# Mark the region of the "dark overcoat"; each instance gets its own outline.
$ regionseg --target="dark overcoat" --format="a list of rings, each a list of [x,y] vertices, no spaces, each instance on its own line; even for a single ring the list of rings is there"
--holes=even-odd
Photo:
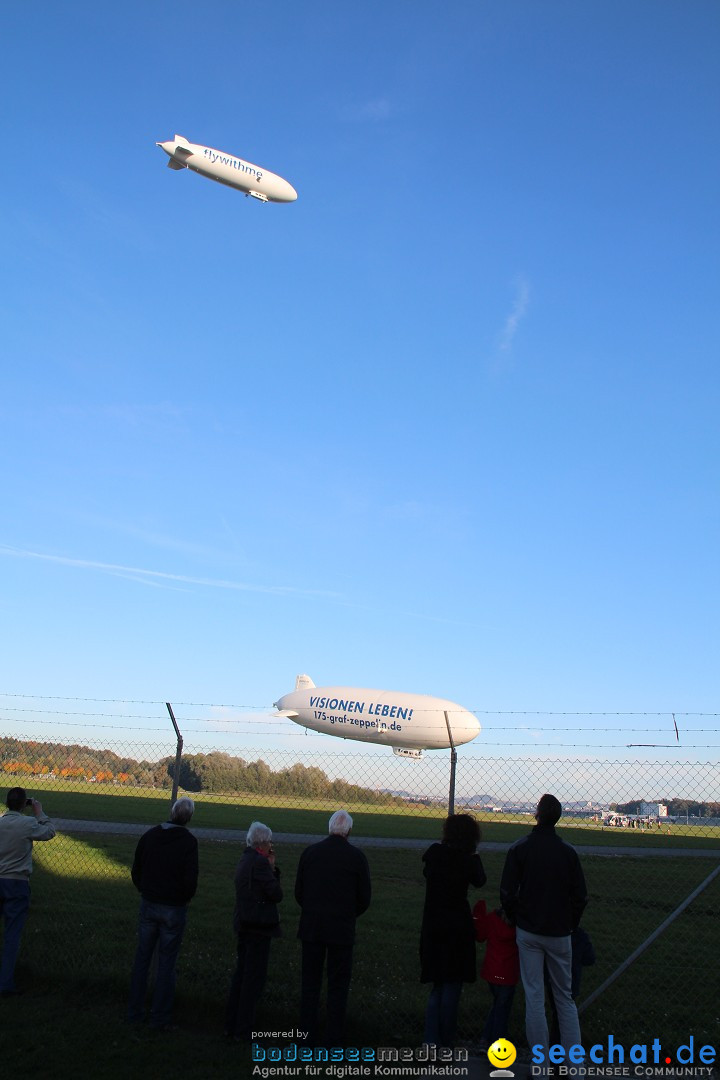
[[[338,945],[353,945],[356,919],[368,909],[371,897],[371,883],[368,863],[364,853],[342,836],[330,835],[325,839],[306,848],[300,856],[295,885],[295,897],[301,908],[298,937],[304,941]]]
[[[475,934],[473,920],[467,896],[469,886],[481,887],[486,881],[486,875],[479,855],[462,852],[444,842],[433,844],[423,856],[426,891],[420,942],[421,982],[474,982],[476,978]]]
[[[235,931],[239,933],[247,932],[273,937],[280,936],[280,920],[276,905],[282,900],[282,889],[280,883],[280,872],[278,867],[272,867],[267,857],[253,848],[247,846],[238,865],[235,876],[236,902],[233,921]],[[273,920],[271,925],[260,926],[244,922],[242,918],[243,899],[249,899],[269,905],[272,910]]]

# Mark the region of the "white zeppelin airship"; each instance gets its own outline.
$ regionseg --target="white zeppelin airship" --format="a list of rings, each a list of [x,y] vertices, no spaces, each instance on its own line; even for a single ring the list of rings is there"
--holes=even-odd
[[[274,173],[239,158],[203,145],[191,143],[183,136],[176,134],[173,140],[155,143],[169,156],[168,167],[175,170],[186,168],[206,177],[237,189],[263,202],[287,203],[297,200],[297,193],[290,183]]]
[[[300,726],[337,737],[388,745],[400,756],[420,757],[423,749],[442,749],[451,747],[448,724],[454,745],[470,742],[480,733],[480,723],[476,716],[453,702],[432,696],[402,692],[344,687],[316,687],[309,676],[297,675],[295,690],[283,696],[274,704],[280,715],[290,718]]]

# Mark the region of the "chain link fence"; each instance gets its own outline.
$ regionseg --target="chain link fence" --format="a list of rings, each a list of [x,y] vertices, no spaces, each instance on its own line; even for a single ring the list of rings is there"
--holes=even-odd
[[[178,1005],[210,1028],[222,1025],[222,1006],[234,962],[233,875],[250,821],[258,819],[272,827],[285,894],[281,909],[285,936],[273,944],[269,980],[259,1024],[274,1030],[297,1026],[300,980],[297,907],[291,894],[295,868],[304,845],[326,835],[328,815],[342,805],[354,815],[353,841],[367,852],[373,877],[373,904],[358,925],[348,1036],[357,1045],[419,1045],[428,987],[419,985],[418,943],[424,893],[421,854],[440,835],[449,797],[450,753],[434,752],[417,761],[398,759],[385,749],[331,753],[313,749],[226,750],[187,745],[177,771],[175,747],[90,738],[86,744],[0,736],[0,787],[22,786],[41,802],[59,830],[54,841],[35,845],[32,906],[20,966],[60,993],[68,980],[115,996],[122,1011],[132,961],[138,898],[128,875],[138,835],[167,817],[174,782],[197,802],[192,827],[200,842],[201,875],[178,965]],[[719,764],[695,761],[485,756],[459,751],[454,808],[475,814],[484,833],[481,851],[489,882],[477,895],[495,907],[506,848],[532,826],[535,803],[546,790],[556,794],[565,808],[560,833],[580,851],[591,898],[582,923],[595,945],[596,963],[584,970],[579,998],[585,1040],[633,1042],[654,1034],[676,1045],[688,1038],[717,1043],[720,1012],[716,961],[720,939],[720,841]],[[488,988],[480,981],[464,988],[460,1017],[461,1037],[470,1047],[478,1040],[490,1002]],[[518,987],[511,1029],[518,1046],[524,1045],[523,993]]]

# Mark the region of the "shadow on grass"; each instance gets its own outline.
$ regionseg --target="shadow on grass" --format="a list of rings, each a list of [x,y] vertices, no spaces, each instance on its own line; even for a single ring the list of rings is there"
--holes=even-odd
[[[326,835],[328,816],[338,807],[335,802],[304,798],[264,799],[250,795],[217,795],[189,792],[196,804],[193,826],[245,831],[253,820],[261,820],[277,833],[296,833],[321,837]],[[170,805],[170,790],[109,788],[107,784],[88,790],[64,790],[45,784],[42,794],[50,817],[153,825],[166,818]],[[613,829],[590,823],[580,824],[567,819],[558,830],[564,839],[576,845],[649,849],[687,848],[720,852],[720,829],[710,829],[703,835],[673,825],[673,832]],[[399,808],[393,811],[381,806],[350,804],[348,808],[354,816],[354,836],[414,839],[432,841],[439,838],[444,811],[436,807]],[[509,844],[527,833],[533,823],[530,818],[512,821],[495,814],[477,813],[485,842]]]
[[[242,845],[208,841],[200,842],[200,881],[177,964],[176,1018],[182,1030],[171,1038],[132,1033],[122,1024],[134,949],[139,898],[129,876],[136,838],[85,834],[81,837],[62,835],[47,844],[36,845],[32,904],[18,967],[18,983],[29,991],[25,997],[0,1001],[0,1061],[38,1075],[62,1077],[85,1069],[94,1077],[129,1075],[139,1070],[158,1077],[177,1075],[178,1061],[203,1061],[201,1076],[242,1076],[249,1061],[247,1050],[222,1042],[223,1007],[234,963],[234,873]],[[420,851],[368,849],[373,885],[373,905],[358,925],[347,1034],[350,1045],[419,1045],[428,987],[419,984],[418,943],[424,893]],[[691,1033],[706,1042],[716,1037],[716,970],[708,958],[717,956],[720,933],[718,914],[719,882],[713,884],[583,1018],[585,1041],[604,1041],[609,1033],[628,1045],[653,1034],[676,1045]],[[712,859],[662,860],[585,858],[584,863],[591,899],[583,924],[594,941],[598,962],[583,973],[582,1001],[668,916],[716,864]],[[277,845],[285,897],[281,905],[283,937],[272,944],[267,990],[256,1021],[261,1030],[287,1031],[298,1026],[301,948],[296,938],[299,911],[292,893],[300,845]],[[464,988],[459,1021],[461,1039],[476,1042],[490,1002],[487,986],[482,981]],[[495,907],[504,857],[500,852],[484,856],[489,885],[479,893]],[[514,1041],[523,1046],[523,997],[518,991],[512,1023]]]

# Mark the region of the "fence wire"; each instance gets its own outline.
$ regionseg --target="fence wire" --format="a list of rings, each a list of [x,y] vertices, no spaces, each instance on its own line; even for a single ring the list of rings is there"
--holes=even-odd
[[[250,821],[260,819],[272,828],[286,894],[281,907],[284,937],[274,945],[261,1022],[270,1028],[297,1026],[300,982],[297,908],[291,894],[295,870],[302,846],[326,834],[329,814],[342,805],[354,816],[353,840],[367,852],[373,878],[373,904],[358,925],[348,1038],[360,1045],[420,1044],[427,988],[419,984],[418,942],[423,901],[422,850],[439,837],[448,805],[449,755],[438,751],[414,762],[395,758],[388,750],[338,753],[309,749],[226,750],[187,744],[176,778],[174,746],[102,739],[99,732],[85,743],[0,736],[0,782],[6,790],[18,784],[39,800],[59,830],[53,842],[35,845],[32,914],[23,943],[21,967],[59,989],[68,979],[112,990],[121,1010],[132,962],[138,898],[128,875],[138,835],[167,817],[173,781],[197,802],[191,826],[200,842],[201,875],[178,965],[178,1007],[198,1011],[210,1027],[222,1025],[222,1001],[234,965],[233,875]],[[454,808],[475,814],[483,831],[481,851],[489,882],[477,895],[495,907],[506,848],[530,829],[538,797],[549,790],[564,804],[560,833],[580,851],[591,898],[582,924],[593,940],[597,960],[584,971],[578,1002],[588,999],[711,874],[720,859],[719,763],[670,760],[600,760],[591,758],[483,756],[459,753]],[[720,878],[716,877],[667,928],[582,1014],[584,1039],[636,1041],[651,1032],[677,1045],[691,1035],[706,1042],[717,1041],[719,1020],[716,960],[720,935]],[[477,1043],[491,999],[486,985],[481,980],[463,990],[460,1037],[469,1047]],[[512,1020],[513,1041],[524,1046],[524,1002],[519,987]]]

